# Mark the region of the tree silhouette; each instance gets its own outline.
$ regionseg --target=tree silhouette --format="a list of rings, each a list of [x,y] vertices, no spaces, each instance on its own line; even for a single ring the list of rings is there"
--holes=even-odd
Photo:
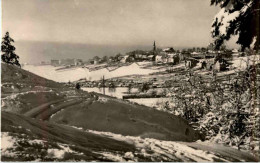
[[[2,61],[9,64],[15,65],[21,67],[20,63],[19,62],[19,56],[14,53],[16,52],[14,52],[16,48],[12,45],[12,41],[13,42],[15,41],[9,36],[9,32],[6,32],[5,37],[4,35],[3,40],[1,45],[2,57]]]
[[[78,91],[81,87],[80,83],[76,83],[75,89],[76,88]]]
[[[219,5],[221,9],[219,13],[216,16],[213,22],[212,27],[213,27],[212,31],[212,35],[215,40],[215,44],[217,49],[223,44],[225,40],[229,40],[233,34],[238,36],[237,44],[241,45],[242,51],[246,48],[254,48],[257,52],[259,48],[259,30],[260,0],[211,0],[211,5]]]

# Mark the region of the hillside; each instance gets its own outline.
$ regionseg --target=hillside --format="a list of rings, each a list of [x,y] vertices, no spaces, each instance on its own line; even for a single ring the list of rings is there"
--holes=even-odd
[[[8,83],[17,84],[22,84],[32,86],[52,87],[61,87],[61,84],[58,83],[51,80],[46,79],[37,75],[31,73],[22,69],[18,68],[14,66],[3,63],[1,63],[2,68],[1,72],[1,76],[2,84]]]
[[[5,74],[11,74],[10,76],[2,78],[3,82],[2,89],[2,115],[1,119],[2,135],[1,148],[2,154],[1,159],[4,161],[235,161],[247,160],[245,161],[255,161],[256,158],[231,148],[232,153],[236,153],[235,157],[224,154],[225,148],[213,149],[208,145],[202,145],[199,143],[191,144],[187,142],[203,139],[203,136],[191,128],[186,121],[179,117],[147,107],[94,93],[90,93],[65,87],[61,84],[48,80],[16,67],[3,64],[2,77]],[[248,157],[237,158],[237,155]],[[186,144],[176,141],[186,142]]]
[[[12,113],[2,112],[2,138],[1,143],[2,161],[85,161],[149,161],[147,162],[156,161],[207,161],[205,162],[214,161],[224,162],[227,161],[257,161],[257,159],[247,153],[219,145],[212,147],[212,144],[175,142],[171,141],[164,141],[153,139],[128,136],[124,136],[107,132],[99,132],[91,130],[84,130],[70,126],[51,123],[29,118],[22,115]]]
[[[36,74],[40,75],[48,79],[53,80],[59,82],[63,82],[76,81],[83,78],[84,79],[90,80],[92,81],[96,80],[100,80],[104,75],[106,79],[124,76],[129,75],[143,75],[157,72],[160,70],[154,70],[146,68],[145,67],[141,65],[137,65],[136,63],[132,63],[132,64],[119,67],[116,68],[112,70],[108,70],[108,68],[103,68],[95,70],[91,70],[96,68],[90,68],[92,67],[86,68],[78,67],[65,69],[63,70],[56,70],[57,68],[50,65],[40,66],[28,65],[24,65],[23,68],[24,69]],[[97,65],[94,65],[94,67],[97,67]]]

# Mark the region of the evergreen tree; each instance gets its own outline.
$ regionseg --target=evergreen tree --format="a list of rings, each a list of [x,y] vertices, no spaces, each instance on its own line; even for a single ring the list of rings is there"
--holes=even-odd
[[[9,36],[9,32],[6,32],[5,36],[3,37],[2,46],[1,44],[2,57],[2,61],[6,63],[15,65],[21,67],[20,63],[19,62],[19,56],[15,54],[15,47],[11,43],[15,41]]]
[[[215,39],[215,44],[217,49],[223,44],[225,40],[229,40],[233,34],[238,36],[237,44],[241,45],[242,51],[246,48],[255,48],[258,52],[259,46],[259,26],[260,4],[260,0],[211,0],[211,5],[219,5],[221,9],[219,13],[216,16],[213,22],[212,27],[213,27],[212,31],[212,35]]]

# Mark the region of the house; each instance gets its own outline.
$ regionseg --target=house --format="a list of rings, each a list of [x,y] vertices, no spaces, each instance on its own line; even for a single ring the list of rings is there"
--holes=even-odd
[[[206,53],[205,56],[206,59],[212,58],[216,57],[216,53]]]
[[[155,61],[155,55],[149,55],[148,58],[149,61]]]
[[[183,52],[179,54],[179,55],[180,60],[185,60],[185,59],[190,57],[191,55],[191,54],[187,52]]]
[[[68,66],[71,65],[77,66],[78,65],[83,65],[83,60],[81,59],[72,59],[69,58],[65,59],[61,59],[60,61],[60,65]]]
[[[166,60],[167,58],[167,63],[174,63],[175,59],[174,59],[176,55],[177,54],[175,54],[171,53],[167,54]]]
[[[109,63],[115,62],[115,59],[112,57],[111,56],[108,60]]]
[[[99,63],[101,61],[99,59],[95,59],[93,62],[95,65]]]
[[[207,59],[202,62],[201,68],[204,68],[210,71],[211,70],[215,70],[216,72],[225,71],[229,69],[230,63],[226,60],[222,58],[218,59],[214,58],[210,59]]]
[[[126,61],[129,56],[127,55],[125,56],[122,57],[124,58],[121,58],[120,62],[122,63],[126,63]]]
[[[60,65],[60,60],[51,60],[51,64],[52,66],[56,66]]]
[[[162,61],[163,63],[167,63],[167,57],[168,59],[167,55],[163,55],[162,57]]]
[[[145,53],[147,54],[141,53],[136,53],[135,55],[134,53],[134,58],[137,62],[138,61],[148,60],[148,55],[150,54]]]
[[[212,70],[214,66],[215,61],[214,60],[216,59],[212,58],[210,59],[206,59],[205,62],[207,64],[202,65],[207,69],[205,70]]]
[[[162,62],[162,57],[164,56],[160,55],[157,55],[155,58],[155,62],[160,63],[158,62]]]
[[[176,51],[171,47],[164,49],[161,51],[168,53],[174,53]]]
[[[199,63],[200,62],[196,59],[192,58],[186,58],[185,61],[185,67],[188,68],[192,68],[196,66],[198,62]]]
[[[191,55],[197,55],[200,54],[196,52],[192,52]]]
[[[94,65],[98,64],[100,62],[98,60],[94,60]]]
[[[134,62],[135,60],[135,58],[131,55],[130,54],[126,61],[127,62]]]
[[[148,56],[146,55],[142,55],[142,59],[144,60],[148,60]]]
[[[41,63],[39,64],[44,65],[49,65],[50,63],[45,61],[41,61]]]
[[[174,58],[170,56],[168,57],[167,58],[167,63],[174,63]]]
[[[222,59],[217,60],[214,65],[213,69],[217,71],[217,72],[229,70],[230,63],[224,59],[220,58]]]
[[[74,60],[72,59],[61,59],[60,64],[63,65],[70,65],[74,64]]]
[[[141,59],[142,58],[142,54],[138,53],[134,54],[134,57],[137,59]]]
[[[134,58],[132,56],[127,55],[123,56],[123,57],[120,61],[121,63],[132,62],[134,61]]]
[[[74,62],[75,67],[77,65],[83,65],[83,60],[81,59],[75,59]]]

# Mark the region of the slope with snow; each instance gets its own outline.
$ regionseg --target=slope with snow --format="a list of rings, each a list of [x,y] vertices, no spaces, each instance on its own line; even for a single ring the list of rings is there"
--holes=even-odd
[[[93,71],[89,71],[89,69],[80,67],[76,68],[59,71],[56,71],[57,68],[49,65],[47,66],[42,66],[26,65],[22,68],[24,69],[41,76],[46,78],[52,80],[59,82],[64,82],[75,81],[80,79],[85,78],[88,80],[99,80],[104,76],[106,79],[111,78],[124,76],[131,75],[144,75],[152,73],[159,71],[157,70],[145,69],[135,63],[132,64],[127,66],[123,66],[113,71],[109,71],[109,70],[105,68]]]

